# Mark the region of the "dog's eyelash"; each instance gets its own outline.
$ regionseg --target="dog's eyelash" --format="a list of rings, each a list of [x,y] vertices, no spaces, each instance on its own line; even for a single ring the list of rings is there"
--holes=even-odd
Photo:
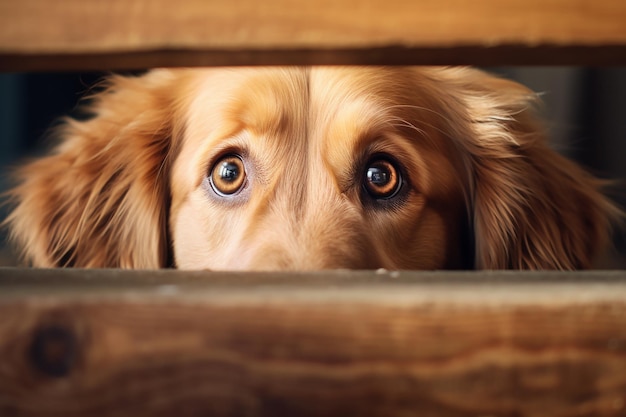
[[[405,127],[414,130],[422,135],[426,136],[426,131],[418,127],[406,120],[401,118],[392,118],[391,121],[396,123],[392,124],[393,127]]]

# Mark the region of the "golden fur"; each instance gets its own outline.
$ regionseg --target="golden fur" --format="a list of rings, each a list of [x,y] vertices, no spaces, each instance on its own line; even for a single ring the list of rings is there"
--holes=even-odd
[[[432,269],[473,267],[479,269],[569,269],[590,267],[597,252],[607,243],[611,224],[620,213],[599,191],[601,183],[547,147],[542,128],[533,113],[535,95],[517,84],[468,68],[293,68],[238,68],[154,70],[140,77],[111,77],[104,92],[97,94],[89,108],[94,117],[84,122],[69,120],[57,132],[61,142],[51,154],[28,164],[18,171],[18,185],[9,193],[15,206],[7,221],[13,238],[34,266],[153,268],[172,266],[190,269],[296,270],[342,268]],[[376,200],[363,191],[364,167],[375,154],[396,161],[405,183],[401,196]],[[235,195],[224,197],[213,191],[206,177],[221,155],[240,154],[247,174],[245,187]]]

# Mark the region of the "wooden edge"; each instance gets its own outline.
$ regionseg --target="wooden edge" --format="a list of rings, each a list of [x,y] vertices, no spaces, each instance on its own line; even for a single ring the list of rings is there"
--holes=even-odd
[[[357,49],[252,49],[226,50],[149,50],[113,53],[49,54],[26,54],[0,53],[0,71],[52,71],[131,70],[160,67],[230,66],[261,65],[466,65],[489,66],[528,65],[626,66],[626,45],[617,45],[575,46],[535,45],[467,46],[445,47],[405,47],[397,46]]]
[[[231,272],[209,271],[187,271],[171,269],[149,270],[56,268],[50,269],[7,267],[0,267],[0,296],[11,288],[24,288],[35,292],[39,289],[46,291],[53,289],[66,289],[87,290],[101,288],[139,289],[172,284],[182,287],[188,286],[220,287],[239,287],[248,289],[266,285],[309,288],[315,286],[327,287],[378,284],[389,285],[424,284],[447,285],[459,284],[468,285],[479,284],[492,285],[529,284],[582,284],[595,285],[601,283],[626,284],[626,270],[548,271],[406,271],[370,270],[341,270],[298,272]]]
[[[0,415],[5,416],[233,416],[402,416],[409,415],[450,416],[512,416],[516,415],[619,416],[626,414],[626,282],[623,272],[576,274],[489,273],[492,283],[461,283],[462,273],[425,273],[423,282],[409,282],[420,274],[398,275],[399,284],[381,283],[371,271],[356,274],[361,283],[346,285],[351,273],[287,274],[283,276],[305,280],[289,286],[272,274],[265,275],[265,284],[251,285],[231,275],[240,285],[224,285],[225,274],[166,271],[151,286],[117,287],[104,296],[101,291],[115,281],[135,276],[138,283],[155,272],[5,270],[0,273],[0,347]],[[51,289],[64,277],[73,275],[72,279],[101,284],[76,291],[40,292],[36,288]],[[178,286],[170,279],[187,275],[189,281]],[[508,282],[512,276],[532,278],[525,283]],[[34,278],[17,283],[14,272]],[[432,284],[438,275],[444,285]]]

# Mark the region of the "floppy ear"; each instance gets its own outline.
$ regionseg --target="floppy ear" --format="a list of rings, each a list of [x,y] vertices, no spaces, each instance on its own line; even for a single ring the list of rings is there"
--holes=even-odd
[[[536,95],[520,85],[510,81],[496,78],[476,70],[450,70],[449,76],[464,110],[468,129],[463,133],[457,131],[458,146],[462,147],[467,158],[466,167],[470,190],[468,198],[472,213],[475,242],[475,267],[479,269],[574,269],[591,267],[594,257],[609,241],[611,224],[620,216],[620,212],[601,192],[602,182],[594,178],[578,166],[550,149],[546,144],[544,130],[534,114]]]
[[[35,266],[42,267],[68,266],[81,267],[159,268],[166,265],[168,254],[166,220],[169,194],[168,181],[168,158],[173,130],[171,93],[169,87],[172,76],[168,71],[152,71],[141,77],[113,77],[108,80],[106,89],[95,96],[88,110],[95,116],[87,121],[66,120],[55,132],[61,142],[50,155],[30,163],[17,171],[18,185],[9,192],[9,197],[15,206],[7,220],[12,238],[21,248],[25,258]]]

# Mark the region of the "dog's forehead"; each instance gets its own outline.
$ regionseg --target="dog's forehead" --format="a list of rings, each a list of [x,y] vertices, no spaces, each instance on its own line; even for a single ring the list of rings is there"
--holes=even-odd
[[[389,136],[389,132],[408,127],[413,130],[412,135],[423,134],[421,126],[413,126],[415,109],[421,109],[420,94],[414,90],[419,75],[414,69],[400,68],[339,67],[288,67],[284,68],[229,68],[213,70],[201,74],[195,89],[195,98],[191,106],[187,131],[189,136],[187,151],[195,153],[200,162],[208,160],[212,152],[234,137],[244,138],[249,144],[252,153],[256,152],[263,158],[273,155],[273,159],[281,160],[290,155],[303,152],[310,156],[317,155],[319,160],[336,173],[344,172],[368,143]],[[196,154],[198,148],[206,149],[201,155]]]
[[[423,76],[420,71],[414,68],[392,67],[322,67],[298,67],[224,68],[200,71],[193,85],[194,106],[208,112],[217,107],[225,108],[239,112],[239,117],[252,116],[257,117],[276,118],[280,116],[279,110],[288,111],[294,113],[302,111],[308,115],[335,111],[351,100],[368,101],[382,103],[409,104],[419,97],[416,91],[416,80]]]

